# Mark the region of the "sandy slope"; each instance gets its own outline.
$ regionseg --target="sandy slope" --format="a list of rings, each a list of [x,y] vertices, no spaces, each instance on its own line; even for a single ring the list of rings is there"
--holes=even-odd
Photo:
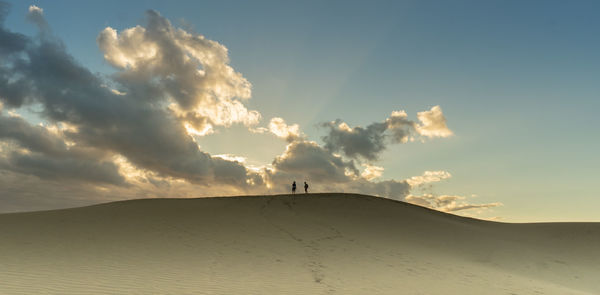
[[[73,209],[0,215],[0,294],[155,294],[514,294],[600,294],[600,223],[509,224],[487,222],[453,216],[400,202],[366,196],[342,194],[311,194],[307,195],[185,199],[152,199],[118,202]]]

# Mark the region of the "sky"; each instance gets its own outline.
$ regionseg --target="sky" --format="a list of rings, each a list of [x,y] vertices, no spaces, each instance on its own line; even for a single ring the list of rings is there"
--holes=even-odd
[[[309,182],[311,192],[357,192],[400,200],[459,215],[510,222],[599,221],[600,191],[597,184],[600,144],[598,115],[600,86],[600,21],[596,16],[600,3],[593,1],[252,1],[176,1],[7,1],[0,6],[0,213],[63,208],[131,198],[191,197],[288,193],[292,182]]]

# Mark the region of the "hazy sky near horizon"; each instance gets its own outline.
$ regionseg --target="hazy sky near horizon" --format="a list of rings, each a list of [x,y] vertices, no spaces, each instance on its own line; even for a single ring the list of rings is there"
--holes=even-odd
[[[312,192],[335,191],[368,193],[403,200],[457,214],[508,221],[599,221],[600,191],[597,184],[600,146],[598,109],[600,88],[600,3],[593,1],[301,1],[219,1],[211,4],[195,1],[7,1],[0,16],[0,171],[0,212],[59,208],[127,198],[152,197],[185,197],[286,192],[292,180],[310,182]]]

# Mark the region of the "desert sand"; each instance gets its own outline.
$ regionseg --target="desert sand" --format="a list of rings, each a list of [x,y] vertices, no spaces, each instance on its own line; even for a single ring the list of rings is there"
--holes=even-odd
[[[348,194],[297,194],[299,195],[255,196],[188,199],[151,199],[124,201],[71,209],[0,215],[0,294],[561,294],[600,294],[600,223],[551,223],[513,224],[484,221],[447,214],[402,202],[369,196]]]

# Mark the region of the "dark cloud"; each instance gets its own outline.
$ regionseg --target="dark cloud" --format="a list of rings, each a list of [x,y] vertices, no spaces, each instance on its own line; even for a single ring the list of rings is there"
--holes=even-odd
[[[11,139],[16,141],[24,147],[32,151],[52,155],[61,155],[65,154],[67,150],[67,146],[63,140],[51,133],[45,128],[41,126],[33,126],[23,119],[19,117],[6,117],[0,115],[0,139]]]
[[[286,151],[280,156],[276,157],[272,164],[273,168],[277,171],[276,177],[285,179],[286,183],[292,178],[307,179],[314,181],[338,183],[343,182],[348,182],[351,180],[350,176],[360,174],[355,166],[353,161],[345,161],[340,156],[336,156],[316,143],[311,141],[298,141],[290,143],[286,148]]]
[[[138,69],[130,65],[124,68],[115,83],[126,93],[120,93],[107,87],[109,83],[80,65],[68,54],[60,41],[48,35],[33,39],[26,39],[22,35],[10,33],[2,25],[0,32],[3,56],[0,62],[0,101],[9,106],[20,106],[24,103],[42,105],[41,115],[51,122],[64,122],[76,127],[71,131],[65,131],[65,137],[78,145],[121,155],[140,168],[154,171],[165,177],[183,178],[198,184],[222,184],[246,187],[248,177],[255,178],[241,163],[213,157],[199,150],[198,146],[187,132],[178,116],[165,106],[172,97],[183,107],[196,102],[185,96],[182,91],[195,96],[201,91],[214,92],[214,87],[226,85],[227,95],[213,93],[207,96],[225,103],[237,94],[235,83],[243,83],[244,78],[235,74],[227,64],[226,49],[218,43],[171,28],[169,22],[155,12],[148,12],[148,29],[143,37],[160,56],[159,60],[143,60],[144,66]],[[37,175],[47,177],[51,176],[40,171],[54,167],[59,163],[50,158],[43,159],[44,156],[57,156],[51,151],[61,142],[54,142],[46,135],[29,128],[31,134],[23,133],[22,126],[13,121],[3,127],[6,136],[42,153],[34,157],[22,155],[14,157],[11,163],[29,171],[37,171]],[[188,53],[177,47],[176,37],[187,38],[189,47],[204,40],[214,47],[222,47],[218,61],[206,62],[205,71],[214,66],[215,76],[199,79],[196,66],[206,59],[214,58],[209,52],[190,63],[185,62]],[[74,171],[78,168],[105,171],[112,169],[110,163],[101,163],[96,167],[88,163],[75,164],[76,158],[70,158],[65,167]],[[32,8],[29,15],[37,22],[43,22],[42,9]],[[192,48],[197,55],[203,54],[202,48]],[[126,44],[140,47],[144,45],[132,41]],[[222,73],[226,73],[237,79],[232,82]],[[125,79],[127,75],[137,78],[133,80]],[[204,82],[204,87],[198,85],[193,82]],[[196,117],[195,127],[200,123]]]
[[[386,119],[385,124],[390,135],[392,143],[404,143],[408,141],[411,134],[418,125],[413,121],[412,121],[407,118],[407,114],[403,111],[393,111],[390,117]]]
[[[324,123],[321,126],[328,128],[328,134],[322,137],[326,149],[336,152],[341,151],[348,157],[356,159],[360,157],[370,161],[377,160],[378,156],[386,147],[388,136],[394,143],[406,142],[415,125],[412,121],[406,119],[406,114],[403,112],[394,112],[386,121],[373,123],[364,128],[359,126],[352,128],[340,120]]]
[[[0,1],[0,65],[13,63],[17,61],[15,54],[21,53],[27,46],[29,39],[24,35],[10,32],[4,29],[4,21],[9,9],[9,4]],[[14,74],[6,67],[0,66],[0,98],[7,106],[16,107],[20,107],[27,97],[25,89],[28,89],[29,83],[23,79],[15,79]]]
[[[117,185],[123,185],[125,181],[118,168],[114,163],[105,159],[106,154],[99,150],[83,148],[76,146],[68,147],[62,138],[50,132],[44,127],[31,125],[21,118],[17,117],[6,117],[0,115],[0,141],[9,140],[15,143],[18,148],[14,148],[4,151],[0,163],[0,168],[26,174],[30,174],[47,179],[84,181],[105,183]]]
[[[57,209],[69,207],[82,206],[97,203],[127,198],[127,195],[121,194],[116,194],[114,189],[103,191],[96,189],[94,185],[83,182],[72,182],[66,183],[59,181],[42,179],[34,175],[24,174],[12,171],[0,169],[0,204],[0,213],[27,211]]]
[[[421,123],[416,122],[408,119],[405,111],[395,111],[383,122],[375,122],[363,128],[359,126],[352,128],[339,119],[334,121],[320,124],[328,129],[328,134],[322,137],[326,149],[336,152],[340,152],[349,157],[355,159],[361,158],[370,161],[377,160],[381,152],[386,149],[387,145],[391,143],[405,143],[415,136],[419,135],[430,138],[433,137],[447,137],[453,135],[446,125],[446,120],[439,106],[434,106],[428,111],[420,112],[416,115]]]
[[[41,178],[65,181],[86,181],[120,185],[124,184],[124,179],[120,174],[116,165],[113,162],[99,161],[77,157],[49,157],[39,154],[31,154],[14,152],[10,153],[6,163],[0,164],[2,168],[21,173],[35,175]]]
[[[366,128],[358,127],[351,128],[339,119],[335,121],[321,124],[329,129],[327,135],[321,138],[325,143],[325,148],[335,152],[341,151],[347,156],[351,158],[357,158],[360,156],[368,160],[376,160],[379,153],[384,150],[386,145],[384,141],[385,137],[384,133],[387,129],[386,123],[375,123],[368,126]]]
[[[410,187],[406,181],[399,181],[391,180],[376,182],[370,181],[360,176],[354,162],[345,160],[340,156],[334,154],[329,150],[311,141],[296,141],[288,144],[285,152],[274,160],[272,164],[272,169],[266,171],[267,180],[275,192],[289,192],[291,181],[295,180],[301,182],[308,181],[312,187],[321,191],[361,193],[397,199],[401,199],[408,194]]]

